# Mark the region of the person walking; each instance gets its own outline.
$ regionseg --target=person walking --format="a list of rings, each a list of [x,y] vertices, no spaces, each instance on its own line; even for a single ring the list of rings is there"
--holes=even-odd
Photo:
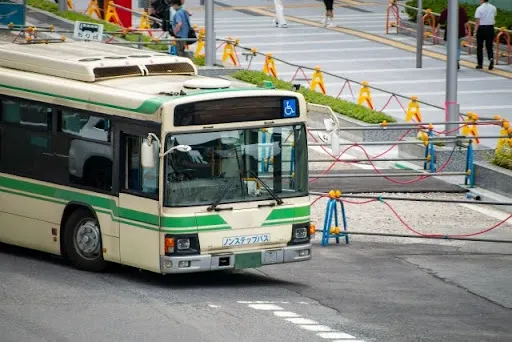
[[[334,0],[323,0],[325,7],[326,11],[325,13],[325,17],[322,21],[322,24],[326,27],[332,27],[334,26],[333,21],[333,15],[334,17],[333,10],[333,6]]]
[[[282,2],[282,0],[274,0],[276,18],[274,18],[274,24],[276,27],[285,28],[287,27],[287,24],[286,19],[284,15],[284,10]]]
[[[489,70],[494,69],[494,56],[493,52],[494,32],[495,19],[497,12],[496,7],[488,2],[488,0],[480,0],[481,5],[476,9],[475,16],[475,32],[477,43],[477,69],[482,69],[483,65],[483,46],[485,41],[486,50],[487,50],[489,62]]]
[[[190,29],[189,14],[183,9],[181,0],[171,0],[171,7],[174,9],[175,13],[172,20],[172,29],[175,36],[177,38],[176,43],[177,55],[183,57],[187,57],[186,52],[185,54],[186,41],[182,39],[187,39],[189,30]]]
[[[463,38],[466,36],[466,25],[469,20],[469,18],[463,6],[459,6],[459,14],[458,12],[459,18],[458,32],[457,49],[457,64],[459,70],[460,68],[461,46]],[[447,23],[448,13],[448,8],[446,7],[442,12],[439,19],[439,24],[444,25]],[[448,27],[446,27],[444,34],[444,40],[447,41]]]

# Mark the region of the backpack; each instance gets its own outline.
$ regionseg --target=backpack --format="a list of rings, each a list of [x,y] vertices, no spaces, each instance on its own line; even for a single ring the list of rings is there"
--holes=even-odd
[[[155,17],[156,17],[162,20],[161,29],[164,31],[169,31],[170,27],[170,6],[167,0],[154,0],[151,4],[151,5],[155,10]]]

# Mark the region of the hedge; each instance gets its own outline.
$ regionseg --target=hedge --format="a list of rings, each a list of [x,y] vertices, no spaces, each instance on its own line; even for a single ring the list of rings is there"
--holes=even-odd
[[[43,0],[27,0],[27,5],[49,12],[57,16],[73,21],[82,21],[103,24],[105,31],[122,31],[122,27],[118,25],[101,20],[93,18],[87,15],[78,12],[70,11],[58,11],[58,4],[53,1]],[[145,44],[145,47],[160,52],[168,52],[168,44]],[[139,42],[140,34],[133,34],[127,33],[124,37],[119,36],[128,42]],[[204,65],[204,58],[193,58],[194,63],[199,66]],[[147,43],[151,43],[151,38],[145,35],[142,35],[142,42]]]
[[[495,151],[495,155],[493,160],[492,161],[493,164],[497,166],[512,170],[512,147],[507,145],[508,144],[504,144],[503,146]]]
[[[324,105],[331,107],[333,111],[358,120],[362,121],[366,123],[375,124],[381,123],[385,120],[388,122],[397,122],[394,118],[383,113],[372,110],[366,107],[332,97],[324,94],[301,87],[298,92],[304,96],[307,102],[315,104]],[[293,85],[289,83],[270,76],[262,72],[256,71],[241,70],[234,73],[232,77],[239,80],[260,86],[262,86],[265,81],[270,81],[278,89],[284,89],[288,90],[292,89]]]
[[[512,11],[508,11],[501,9],[497,9],[497,15],[495,19],[495,26],[500,28],[505,27],[509,29],[512,28]],[[423,0],[423,9],[431,9],[435,13],[440,13],[446,8],[447,4],[447,0]],[[474,21],[474,15],[478,5],[464,4],[458,4],[465,9],[471,21]],[[417,11],[406,7],[405,11],[411,20],[415,22],[416,20]],[[417,0],[410,0],[405,3],[409,6],[416,7],[417,5]]]

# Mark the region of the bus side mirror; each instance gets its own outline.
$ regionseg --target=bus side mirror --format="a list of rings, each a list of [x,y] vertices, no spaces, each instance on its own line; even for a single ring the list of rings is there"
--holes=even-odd
[[[152,139],[144,139],[144,140],[141,145],[141,163],[143,168],[151,168],[155,167],[157,155],[156,155],[153,144],[156,143],[150,140]]]

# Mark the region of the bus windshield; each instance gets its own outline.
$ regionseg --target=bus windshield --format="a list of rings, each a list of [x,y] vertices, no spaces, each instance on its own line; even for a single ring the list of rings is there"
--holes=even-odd
[[[172,207],[210,205],[215,201],[219,204],[273,199],[272,192],[280,198],[303,196],[308,195],[308,173],[307,140],[304,123],[295,125],[266,128],[252,128],[198,133],[168,134],[166,140],[166,150],[178,145],[187,145],[192,148],[188,153],[174,150],[166,156],[164,169],[165,175],[164,206]]]

